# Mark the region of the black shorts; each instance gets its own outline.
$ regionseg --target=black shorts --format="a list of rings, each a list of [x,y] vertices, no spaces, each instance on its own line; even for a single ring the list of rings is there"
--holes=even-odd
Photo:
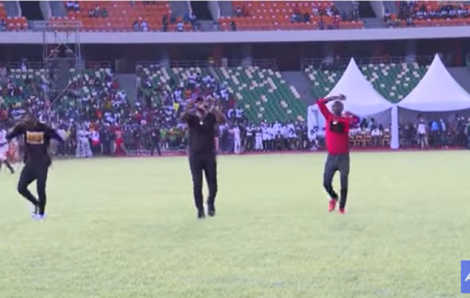
[[[348,175],[350,170],[350,160],[349,153],[345,154],[328,154],[327,159],[325,165],[325,173],[328,173],[333,174],[337,171],[344,175]]]

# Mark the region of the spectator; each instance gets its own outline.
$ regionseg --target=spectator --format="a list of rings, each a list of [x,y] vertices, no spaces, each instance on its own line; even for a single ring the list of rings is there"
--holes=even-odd
[[[102,8],[104,9],[101,9],[101,17],[106,18],[108,17],[108,13],[106,8]]]
[[[148,25],[148,23],[144,20],[142,20],[141,26],[141,30],[145,32],[147,32],[149,30]]]
[[[230,30],[235,31],[237,31],[237,24],[233,21],[231,21],[230,24]]]
[[[74,5],[73,1],[68,1],[66,4],[67,11],[73,11],[74,9]]]
[[[391,18],[391,14],[387,8],[384,13],[384,22],[388,22]]]
[[[177,23],[177,19],[175,15],[172,13],[171,12],[170,19],[170,24],[174,25],[175,24]]]
[[[130,6],[133,7],[135,6],[135,1],[130,1]]]
[[[183,21],[185,24],[190,22],[190,17],[189,13],[185,13],[183,16]]]
[[[313,3],[312,6],[312,13],[314,16],[318,16],[319,15],[319,11],[316,5],[316,3]]]
[[[303,22],[305,23],[309,23],[310,21],[310,15],[306,12],[305,14],[304,12],[303,18]]]
[[[184,30],[184,23],[182,22],[178,22],[176,26],[178,32],[183,32]]]
[[[0,22],[0,31],[6,31],[7,27],[7,25],[4,19],[1,19]]]
[[[241,7],[238,6],[235,11],[237,17],[242,17],[243,15]]]
[[[133,24],[133,30],[136,31],[140,31],[140,25],[138,21],[139,20],[135,20],[135,22]]]
[[[88,15],[90,18],[95,17],[96,17],[95,12],[95,11],[93,8],[89,10]]]
[[[290,22],[293,23],[299,22],[298,21],[298,15],[297,13],[293,13],[291,17],[291,18]]]
[[[76,10],[76,12],[80,11],[80,6],[78,1],[75,1],[73,4],[73,8],[75,12]]]
[[[169,23],[168,16],[169,15],[165,14],[162,19],[162,27],[164,32],[167,32],[168,31],[168,27]]]

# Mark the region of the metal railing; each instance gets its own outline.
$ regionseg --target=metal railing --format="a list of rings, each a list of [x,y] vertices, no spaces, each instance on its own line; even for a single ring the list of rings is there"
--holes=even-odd
[[[25,65],[27,69],[42,69],[47,67],[46,62],[38,61],[23,61],[25,62],[19,61],[0,61],[0,66],[5,67],[8,69],[21,69],[23,65]],[[83,65],[85,69],[94,69],[107,68],[111,68],[111,62],[107,61],[85,61],[84,63],[80,63],[80,65]]]
[[[395,57],[354,57],[354,59],[358,65],[374,64],[378,64],[382,63],[384,64],[399,63],[408,63],[406,56],[397,56]],[[325,58],[306,58],[302,59],[302,70],[310,66],[319,66],[323,65],[332,64],[339,66],[347,66],[350,61],[351,57],[342,57],[331,62],[325,62]],[[428,56],[417,56],[416,61],[418,64],[427,65],[431,63],[434,57],[432,54]]]
[[[55,20],[43,21],[28,21],[29,29],[33,31],[49,31],[47,30],[55,31],[53,30],[60,31],[65,31],[80,30],[82,27],[82,22],[80,21],[73,20],[57,19],[53,19]]]
[[[163,67],[186,68],[198,67],[202,68],[213,67],[241,67],[248,66],[245,60],[235,60],[231,59],[226,61],[226,63],[222,60],[210,60],[206,61],[202,60],[191,60],[193,61],[185,60],[179,60],[171,61],[169,65],[165,65],[160,63],[160,61],[140,61],[136,63],[136,67],[147,67],[151,66]],[[252,61],[250,66],[254,66],[262,68],[277,69],[277,63],[275,59],[256,59]]]

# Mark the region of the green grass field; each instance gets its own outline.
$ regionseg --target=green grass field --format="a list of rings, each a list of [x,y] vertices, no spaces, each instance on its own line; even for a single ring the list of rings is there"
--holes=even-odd
[[[321,186],[324,154],[219,157],[219,176],[218,217],[198,221],[192,204],[191,183],[186,158],[116,159],[57,161],[50,170],[48,217],[45,222],[34,222],[29,217],[29,205],[15,193],[17,175],[9,176],[4,168],[0,180],[0,298],[271,298],[418,297],[431,298],[460,296],[460,260],[470,258],[469,215],[468,152],[417,153],[353,153],[348,215],[327,212],[327,198]]]

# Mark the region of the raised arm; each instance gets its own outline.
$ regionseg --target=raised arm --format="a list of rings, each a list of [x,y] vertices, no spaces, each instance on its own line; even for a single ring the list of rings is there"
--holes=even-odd
[[[320,99],[316,102],[322,114],[326,119],[330,117],[331,117],[332,113],[331,112],[326,105],[328,102],[336,100],[345,100],[345,96],[341,94],[337,96],[331,96],[321,99]]]
[[[186,107],[181,116],[181,121],[187,123],[188,123],[190,117],[195,111],[194,105],[194,101],[193,100],[189,100],[186,106]]]
[[[212,112],[214,115],[218,124],[225,124],[226,122],[226,116],[222,113],[218,107],[214,107],[212,110]]]

